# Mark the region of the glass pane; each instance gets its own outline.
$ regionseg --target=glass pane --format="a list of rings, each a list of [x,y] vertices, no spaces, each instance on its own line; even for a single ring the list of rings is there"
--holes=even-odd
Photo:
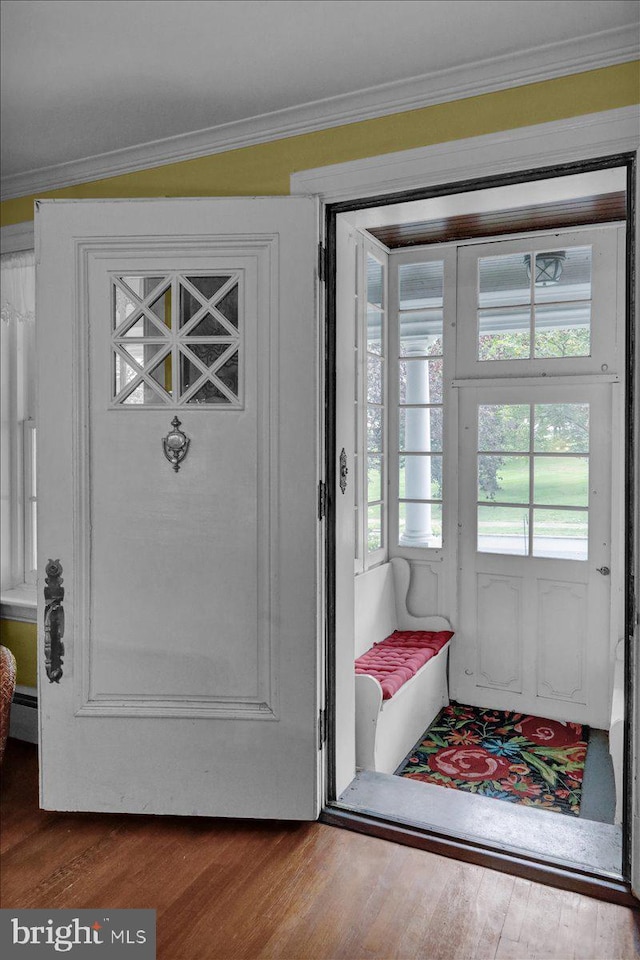
[[[405,546],[440,548],[442,544],[442,505],[434,503],[420,503],[400,502],[399,507],[399,544]]]
[[[443,411],[441,406],[433,408],[400,408],[399,415],[399,450],[421,452],[442,451],[443,423]]]
[[[582,404],[536,404],[534,408],[534,451],[539,452],[562,452],[589,453],[589,403]]]
[[[203,384],[187,402],[189,404],[214,404],[221,405],[230,403],[228,397],[211,382],[208,381]]]
[[[368,476],[367,489],[367,497],[368,501],[378,501],[382,500],[382,476],[383,464],[381,456],[369,456],[367,460],[367,472]]]
[[[442,499],[442,457],[425,455],[401,455],[399,459],[399,498],[404,499]]]
[[[130,326],[119,334],[128,338],[143,338],[148,336],[155,337],[161,337],[163,334],[162,328],[154,323],[149,318],[144,315],[139,315],[133,319]]]
[[[188,337],[218,337],[220,336],[229,337],[229,331],[218,319],[208,313],[201,319],[195,325],[186,335]]]
[[[118,395],[124,388],[128,384],[137,376],[137,371],[131,366],[117,353],[115,353],[114,380],[114,397]]]
[[[195,276],[189,275],[187,279],[201,294],[205,301],[211,300],[226,282],[230,279],[230,275],[222,276]]]
[[[382,345],[384,316],[383,312],[369,306],[367,309],[367,351],[380,355],[383,353]]]
[[[152,293],[155,289],[165,278],[161,276],[137,276],[124,276],[120,278],[133,293],[141,299],[144,299]]]
[[[535,308],[535,357],[565,357],[590,356],[590,333],[591,304],[586,302],[545,305]]]
[[[382,359],[374,356],[367,356],[367,401],[370,403],[376,403],[381,404],[383,401],[383,372]]]
[[[529,456],[508,457],[481,455],[478,458],[478,501],[494,501],[504,503],[511,503],[528,504],[530,500]]]
[[[530,445],[530,409],[529,404],[480,405],[478,409],[478,451],[509,452],[528,452]]]
[[[592,254],[591,247],[585,246],[547,252],[536,253],[536,267],[535,300],[538,304],[571,300],[590,300],[592,293],[591,287],[592,273]]]
[[[480,258],[478,262],[479,295],[478,302],[478,307],[492,307],[503,305],[530,304],[531,286],[528,270],[528,255],[520,253]]]
[[[216,378],[226,386],[233,394],[238,395],[239,372],[238,359],[238,353],[236,350],[215,372]]]
[[[381,504],[368,506],[367,523],[368,526],[367,539],[368,552],[372,552],[383,547],[382,511],[383,509]]]
[[[215,304],[216,309],[236,328],[238,328],[238,286],[236,283],[221,300]]]
[[[367,302],[374,305],[381,307],[383,306],[383,268],[381,264],[368,254],[367,256]]]
[[[132,298],[118,287],[114,285],[114,329],[118,328],[121,324],[135,313],[139,306],[138,302]]]
[[[574,506],[588,506],[589,461],[588,457],[534,457],[534,502],[538,504],[548,504]]]
[[[121,402],[126,405],[161,405],[169,399],[153,388],[147,383],[142,382]]]
[[[225,343],[201,343],[195,342],[189,344],[189,350],[207,367],[211,367],[222,355],[230,347],[230,340]]]
[[[187,354],[180,351],[180,391],[182,395],[203,376],[201,369],[189,358]]]
[[[182,327],[199,311],[203,308],[203,304],[200,299],[194,296],[187,288],[180,284],[179,291],[179,326]]]
[[[588,511],[552,510],[540,510],[533,510],[534,533],[533,538],[533,556],[582,560],[588,560]]]
[[[172,393],[172,359],[170,353],[154,367],[150,375],[160,386],[170,394]]]
[[[159,351],[166,348],[167,344],[161,342],[155,343],[147,341],[139,343],[123,341],[118,343],[119,349],[141,367],[144,367],[153,361]]]
[[[149,306],[154,315],[167,327],[171,328],[171,288],[168,288]]]
[[[477,541],[477,552],[485,552],[526,556],[528,552],[528,535],[529,513],[528,509],[519,507],[507,507],[488,505],[480,505],[477,509],[478,528]]]
[[[367,409],[367,449],[372,452],[382,450],[382,426],[383,422],[382,417],[383,416],[381,407],[373,407],[369,406]]]
[[[137,388],[122,401],[125,404],[143,405],[145,401],[145,384],[140,384]]]
[[[479,337],[478,344],[478,359],[482,361],[491,360],[507,360],[528,358],[530,354],[530,307],[518,307],[511,309],[485,309],[478,312]]]
[[[400,326],[400,355],[405,356],[426,356],[433,355],[438,356],[442,354],[443,310],[424,310],[410,313],[401,313],[399,318]]]
[[[402,264],[399,268],[399,288],[400,310],[418,309],[425,307],[441,307],[443,303],[443,280],[444,264],[442,260],[425,263]]]
[[[442,390],[442,358],[427,360],[420,359],[414,360],[401,360],[399,364],[400,386],[400,404],[418,404],[441,403],[443,395]]]

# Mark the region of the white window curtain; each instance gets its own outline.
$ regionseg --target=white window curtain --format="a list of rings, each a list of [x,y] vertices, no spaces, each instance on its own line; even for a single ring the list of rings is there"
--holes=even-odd
[[[2,528],[1,577],[3,590],[34,579],[32,567],[33,547],[29,542],[31,523],[24,523],[29,494],[25,489],[25,426],[30,425],[35,415],[35,259],[34,250],[21,252],[5,254],[0,257],[0,351],[1,424],[0,445],[1,467],[1,521]]]
[[[14,253],[3,254],[0,261],[1,320],[5,323],[31,321],[35,321],[35,255],[33,250]]]

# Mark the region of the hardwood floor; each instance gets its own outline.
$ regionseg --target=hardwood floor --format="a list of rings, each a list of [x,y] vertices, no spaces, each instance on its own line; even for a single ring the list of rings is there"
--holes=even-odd
[[[632,960],[640,955],[639,912],[457,861],[321,824],[293,824],[131,816],[50,813],[38,810],[36,750],[28,744],[10,740],[3,767],[1,801],[2,907],[87,908],[147,907],[156,909],[159,960],[225,960],[233,958],[276,958],[282,960],[361,960],[415,958],[422,960],[468,960],[548,958],[552,960]]]

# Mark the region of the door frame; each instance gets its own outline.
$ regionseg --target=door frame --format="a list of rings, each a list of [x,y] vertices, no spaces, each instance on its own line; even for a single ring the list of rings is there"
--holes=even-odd
[[[640,536],[634,536],[640,493],[640,453],[635,438],[640,431],[640,408],[634,371],[640,351],[634,332],[638,307],[635,290],[639,137],[635,131],[636,108],[622,109],[463,141],[296,174],[292,178],[292,192],[317,193],[324,205],[325,328],[325,454],[327,489],[325,591],[326,601],[326,701],[328,737],[324,820],[476,862],[489,863],[504,870],[620,902],[637,902],[631,898],[631,850],[634,839],[631,785],[633,766],[633,734],[635,661],[632,641],[637,627],[633,577],[628,574],[625,605],[625,679],[623,882],[617,883],[569,869],[560,871],[539,860],[499,856],[472,844],[465,844],[427,830],[406,829],[377,817],[363,817],[339,811],[335,794],[335,513],[330,492],[337,465],[335,461],[336,368],[335,361],[336,319],[336,219],[339,214],[401,203],[621,167],[627,170],[625,313],[626,370],[625,425],[625,560],[629,574],[640,572]],[[639,829],[636,823],[635,844],[640,847]]]

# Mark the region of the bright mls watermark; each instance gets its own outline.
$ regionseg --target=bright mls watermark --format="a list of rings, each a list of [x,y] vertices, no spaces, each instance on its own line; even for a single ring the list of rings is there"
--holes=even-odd
[[[0,956],[24,960],[66,955],[76,960],[102,960],[123,960],[156,960],[156,911],[149,909],[98,909],[94,910],[42,909],[1,909],[0,914]]]

